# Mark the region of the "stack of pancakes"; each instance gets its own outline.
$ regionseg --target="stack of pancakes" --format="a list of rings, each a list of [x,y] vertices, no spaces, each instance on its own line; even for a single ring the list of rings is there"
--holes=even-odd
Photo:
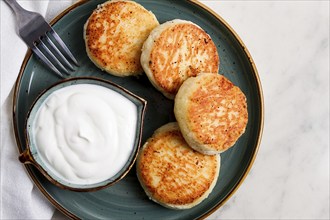
[[[160,24],[154,14],[135,2],[123,0],[113,0],[100,5],[92,14],[86,23],[84,34],[87,54],[98,67],[116,76],[128,76],[141,74],[144,70],[152,85],[169,99],[174,99],[174,112],[177,122],[168,123],[156,130],[143,146],[137,159],[137,175],[140,182],[147,195],[154,201],[166,207],[176,209],[185,209],[193,207],[203,201],[212,191],[217,181],[220,170],[220,154],[233,146],[240,136],[244,133],[248,118],[246,98],[243,92],[226,78],[218,73],[220,62],[216,46],[209,35],[199,26],[189,21],[177,19]]]

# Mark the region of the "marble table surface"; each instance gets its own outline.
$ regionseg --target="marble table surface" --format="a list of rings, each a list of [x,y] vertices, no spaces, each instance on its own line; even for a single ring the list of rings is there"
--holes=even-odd
[[[257,66],[263,89],[265,109],[265,120],[263,136],[258,154],[250,173],[237,191],[223,206],[206,218],[209,219],[329,219],[329,72],[329,1],[231,1],[206,0],[201,1],[211,8],[227,21],[242,39],[250,52]],[[66,219],[64,215],[56,211],[51,219]]]

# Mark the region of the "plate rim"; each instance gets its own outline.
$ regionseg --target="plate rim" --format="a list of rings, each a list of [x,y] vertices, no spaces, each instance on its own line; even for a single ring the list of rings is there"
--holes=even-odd
[[[228,194],[224,197],[225,198],[210,210],[203,214],[199,219],[204,219],[213,213],[226,203],[235,193],[242,184],[246,178],[250,171],[255,161],[260,147],[264,126],[264,99],[262,87],[260,79],[256,65],[249,51],[246,46],[242,40],[236,32],[221,16],[209,7],[197,0],[185,0],[205,10],[213,16],[223,24],[226,28],[234,37],[238,42],[248,59],[248,61],[251,66],[253,71],[253,75],[257,84],[258,94],[260,102],[260,112],[259,114],[260,126],[258,129],[258,135],[255,147],[255,149],[246,169],[243,174]],[[19,135],[16,116],[17,110],[16,102],[18,97],[19,88],[22,79],[23,73],[30,58],[32,54],[31,48],[28,48],[18,74],[15,84],[14,88],[14,92],[12,102],[12,121],[14,132],[16,144],[19,154],[23,153],[20,143]],[[68,217],[72,219],[79,219],[79,217],[75,215],[58,203],[45,189],[39,182],[33,174],[31,167],[25,164],[24,165],[29,177],[38,188],[40,191],[53,206],[58,210]],[[50,21],[50,25],[53,25],[66,15],[71,11],[91,0],[79,0],[73,4],[65,9],[53,19]]]

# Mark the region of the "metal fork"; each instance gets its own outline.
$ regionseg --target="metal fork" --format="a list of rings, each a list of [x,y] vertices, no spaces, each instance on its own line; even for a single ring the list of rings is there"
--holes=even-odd
[[[78,62],[63,41],[59,36],[54,30],[45,20],[40,14],[23,9],[15,0],[4,0],[12,9],[16,15],[19,35],[27,45],[27,46],[31,48],[35,55],[40,58],[43,62],[48,67],[59,76],[64,77],[63,72],[68,75],[70,75],[70,71],[74,71],[73,65],[78,66]]]

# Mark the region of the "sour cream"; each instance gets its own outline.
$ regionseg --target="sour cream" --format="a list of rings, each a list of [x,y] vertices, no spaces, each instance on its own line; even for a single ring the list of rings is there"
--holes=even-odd
[[[43,103],[37,113],[33,125],[34,141],[39,155],[44,163],[59,177],[72,184],[91,184],[101,182],[116,175],[124,166],[132,152],[135,138],[137,119],[137,106],[125,97],[118,93],[102,86],[87,84],[79,84],[65,87],[58,90],[51,94]]]

